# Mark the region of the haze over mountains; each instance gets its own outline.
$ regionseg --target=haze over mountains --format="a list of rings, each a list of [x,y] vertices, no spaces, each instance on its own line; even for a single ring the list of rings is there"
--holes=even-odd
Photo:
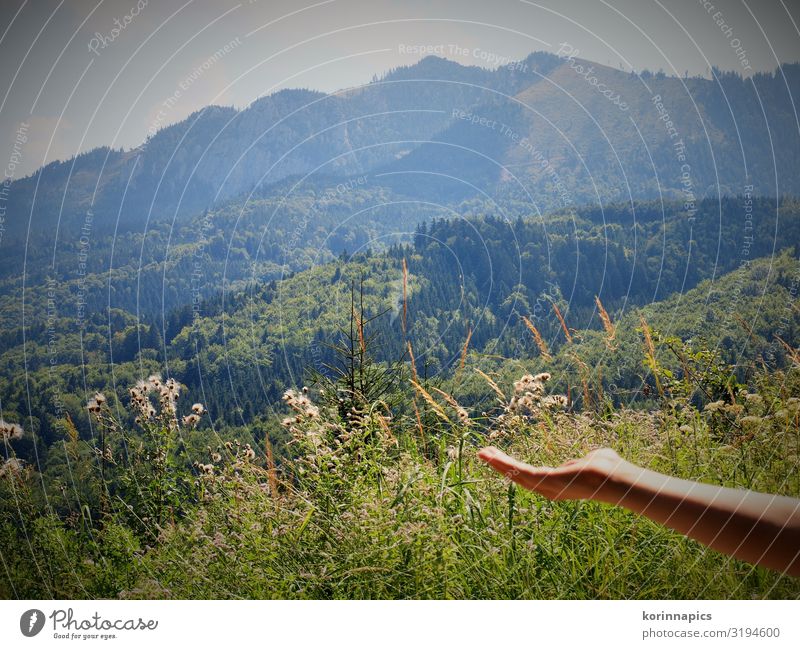
[[[396,69],[366,86],[329,95],[307,90],[285,90],[261,99],[242,111],[214,105],[162,130],[133,151],[98,149],[68,161],[51,163],[32,176],[12,183],[6,220],[10,244],[27,235],[29,215],[33,234],[61,223],[59,234],[65,241],[75,236],[90,208],[95,215],[93,228],[141,230],[147,221],[186,219],[225,200],[265,188],[290,177],[306,183],[322,176],[347,177],[371,173],[373,184],[385,184],[404,194],[457,200],[480,193],[521,198],[542,209],[602,201],[666,197],[700,197],[740,193],[748,183],[762,196],[798,192],[799,123],[791,92],[800,86],[800,65],[784,65],[773,74],[747,78],[719,73],[717,81],[700,78],[680,79],[659,74],[634,75],[583,60],[536,52],[523,61],[491,71],[431,56],[410,67]]]

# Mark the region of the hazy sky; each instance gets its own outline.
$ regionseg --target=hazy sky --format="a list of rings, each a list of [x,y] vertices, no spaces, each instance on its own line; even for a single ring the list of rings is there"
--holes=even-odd
[[[490,0],[2,0],[0,23],[0,167],[15,154],[16,178],[53,159],[63,159],[102,144],[127,148],[141,144],[148,132],[179,120],[209,103],[244,107],[258,97],[284,87],[306,87],[327,91],[361,84],[395,66],[413,63],[421,57],[412,47],[428,47],[459,63],[496,68],[497,61],[522,58],[536,49],[556,52],[563,41],[580,50],[580,57],[617,67],[708,75],[709,65],[749,74],[735,53],[744,51],[753,71],[774,69],[778,63],[800,61],[800,2],[796,0],[607,0]],[[18,128],[27,123],[27,143],[13,151]]]

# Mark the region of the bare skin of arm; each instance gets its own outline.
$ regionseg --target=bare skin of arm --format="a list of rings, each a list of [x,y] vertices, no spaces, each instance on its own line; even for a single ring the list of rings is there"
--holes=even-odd
[[[599,449],[580,459],[572,460],[559,467],[535,467],[519,461],[491,446],[479,451],[479,457],[494,469],[519,485],[554,500],[588,499],[621,506],[671,528],[720,552],[794,576],[800,576],[800,500],[787,497],[711,485],[667,476],[627,462],[611,449]]]

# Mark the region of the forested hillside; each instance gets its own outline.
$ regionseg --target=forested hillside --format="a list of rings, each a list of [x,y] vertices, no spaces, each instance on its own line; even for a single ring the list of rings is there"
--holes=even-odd
[[[481,342],[462,328],[459,348],[447,349],[433,326],[451,316],[420,299],[435,286],[437,297],[456,297],[459,288],[441,283],[439,266],[427,277],[412,249],[396,248],[385,254],[330,263],[239,296],[216,314],[178,332],[163,358],[156,329],[140,329],[137,358],[111,365],[103,359],[108,350],[100,333],[84,337],[95,344],[82,358],[50,370],[34,346],[25,391],[43,397],[41,411],[2,422],[7,453],[0,481],[5,572],[0,575],[0,594],[7,597],[679,597],[796,597],[797,580],[732,561],[619,509],[587,503],[545,503],[489,477],[474,456],[474,448],[489,441],[537,463],[556,464],[599,446],[613,446],[632,461],[673,475],[777,493],[798,494],[798,313],[791,305],[800,271],[793,251],[762,259],[661,302],[609,312],[596,300],[600,327],[578,330],[569,310],[562,314],[555,299],[537,323],[557,322],[546,342],[531,320],[503,322],[514,335]],[[3,406],[24,409],[26,395],[18,384]],[[5,374],[24,362],[18,348],[3,355]],[[533,402],[518,390],[532,381],[546,386]],[[496,340],[516,340],[508,358],[500,354]],[[406,275],[396,273],[404,258],[413,260]],[[112,330],[127,330],[121,313]],[[397,337],[406,342],[406,353],[393,342]]]
[[[599,347],[589,332],[604,330],[596,296],[612,318],[627,317],[625,331],[634,332],[640,306],[665,336],[707,339],[730,363],[745,362],[763,356],[779,366],[786,362],[785,349],[774,340],[774,322],[782,322],[782,341],[796,344],[795,313],[784,307],[796,279],[792,264],[794,248],[782,243],[800,240],[800,211],[794,201],[755,200],[753,222],[758,231],[773,232],[779,222],[782,240],[756,239],[744,252],[736,228],[719,226],[740,216],[743,197],[701,203],[696,223],[687,222],[677,204],[643,203],[630,207],[590,208],[511,220],[500,214],[479,214],[487,206],[477,203],[461,205],[462,217],[419,224],[408,243],[391,242],[383,252],[362,252],[337,258],[308,249],[308,269],[296,273],[282,267],[270,275],[247,275],[245,262],[238,282],[230,281],[230,289],[192,304],[188,269],[153,273],[174,290],[184,291],[186,305],[166,312],[162,317],[137,318],[134,304],[88,309],[84,329],[76,329],[74,314],[47,310],[54,297],[42,294],[39,311],[29,307],[26,331],[10,326],[3,332],[2,401],[6,419],[28,421],[29,436],[17,449],[29,462],[63,437],[62,421],[67,412],[84,439],[92,434],[83,403],[93,389],[119,393],[119,387],[154,372],[166,372],[187,387],[189,400],[201,400],[218,429],[245,427],[267,416],[287,387],[311,381],[313,372],[327,372],[337,353],[333,347],[350,319],[352,291],[363,289],[364,307],[380,342],[375,359],[380,362],[407,361],[409,343],[421,372],[430,377],[451,375],[469,352],[495,360],[535,358],[540,355],[525,319],[534,326],[557,363],[577,381],[564,330],[584,331],[595,379],[606,390],[612,384],[628,392],[612,397],[621,403],[642,386],[642,366],[626,346]],[[741,267],[747,281],[726,274]],[[108,281],[98,272],[96,282],[104,292]],[[213,273],[214,263],[204,261],[204,272]],[[160,296],[153,286],[155,308]]]

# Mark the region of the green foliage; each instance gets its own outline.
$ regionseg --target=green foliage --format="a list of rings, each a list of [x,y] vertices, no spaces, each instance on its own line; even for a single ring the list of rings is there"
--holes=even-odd
[[[720,237],[709,220],[695,224],[692,267],[660,267],[651,253],[665,241],[670,258],[689,231],[677,212],[664,222],[658,205],[637,205],[637,222],[625,207],[552,214],[546,236],[537,218],[509,221],[486,214],[485,204],[463,204],[464,219],[420,225],[412,242],[332,260],[286,276],[171,312],[161,327],[117,308],[90,317],[80,331],[67,316],[33,328],[23,343],[18,331],[5,331],[0,366],[3,418],[26,429],[5,441],[0,490],[1,596],[21,597],[797,597],[797,582],[725,558],[625,512],[591,503],[550,503],[505,485],[475,460],[474,449],[488,438],[534,463],[555,464],[600,445],[610,445],[629,459],[668,473],[733,486],[798,495],[798,313],[791,308],[798,270],[793,251],[751,260],[737,268],[734,237]],[[517,395],[520,375],[548,370],[551,394]],[[798,224],[796,204],[784,200],[780,218],[791,236]],[[520,316],[535,324],[548,351],[545,355]],[[566,413],[543,404],[557,395],[566,395]],[[108,394],[89,409],[86,405],[87,388]],[[606,275],[568,271],[604,264]],[[169,366],[169,380],[140,380]],[[194,401],[205,403],[198,421],[188,418]],[[755,206],[764,219],[771,208],[765,200]],[[164,397],[164,386],[183,386]],[[634,239],[644,255],[631,255]],[[286,390],[306,382],[310,390]]]
[[[288,455],[277,470],[248,444],[232,442],[188,456],[179,441],[191,435],[171,405],[179,401],[152,382],[135,386],[131,410],[144,423],[139,432],[123,430],[102,398],[89,404],[99,425],[108,427],[108,447],[130,449],[124,458],[112,449],[104,468],[103,453],[82,454],[76,434],[64,448],[74,470],[98,476],[100,512],[83,507],[55,513],[43,499],[42,478],[30,467],[6,466],[0,481],[0,534],[4,571],[0,576],[0,593],[9,597],[292,598],[796,598],[800,592],[800,582],[717,554],[671,531],[621,509],[590,502],[553,502],[507,485],[479,461],[474,453],[486,438],[534,464],[553,465],[607,445],[635,463],[684,478],[795,496],[800,495],[800,399],[792,396],[800,385],[800,364],[778,371],[759,367],[746,385],[731,382],[731,367],[720,362],[716,353],[652,334],[659,354],[676,355],[688,372],[682,377],[659,369],[666,388],[659,407],[648,411],[612,407],[597,413],[560,411],[542,389],[549,376],[522,378],[513,387],[517,399],[509,399],[505,381],[495,368],[480,376],[471,361],[449,378],[399,386],[356,412],[344,413],[315,390],[287,391],[284,400],[291,413],[282,420]],[[479,391],[478,385],[499,397],[499,407],[472,418],[449,391],[451,387]],[[697,391],[716,397],[719,388],[729,399],[696,406],[692,397]],[[429,415],[421,418],[407,405],[417,398]],[[137,495],[125,478],[136,475]],[[463,379],[466,372],[478,376],[479,384]],[[406,404],[390,411],[385,403]]]

